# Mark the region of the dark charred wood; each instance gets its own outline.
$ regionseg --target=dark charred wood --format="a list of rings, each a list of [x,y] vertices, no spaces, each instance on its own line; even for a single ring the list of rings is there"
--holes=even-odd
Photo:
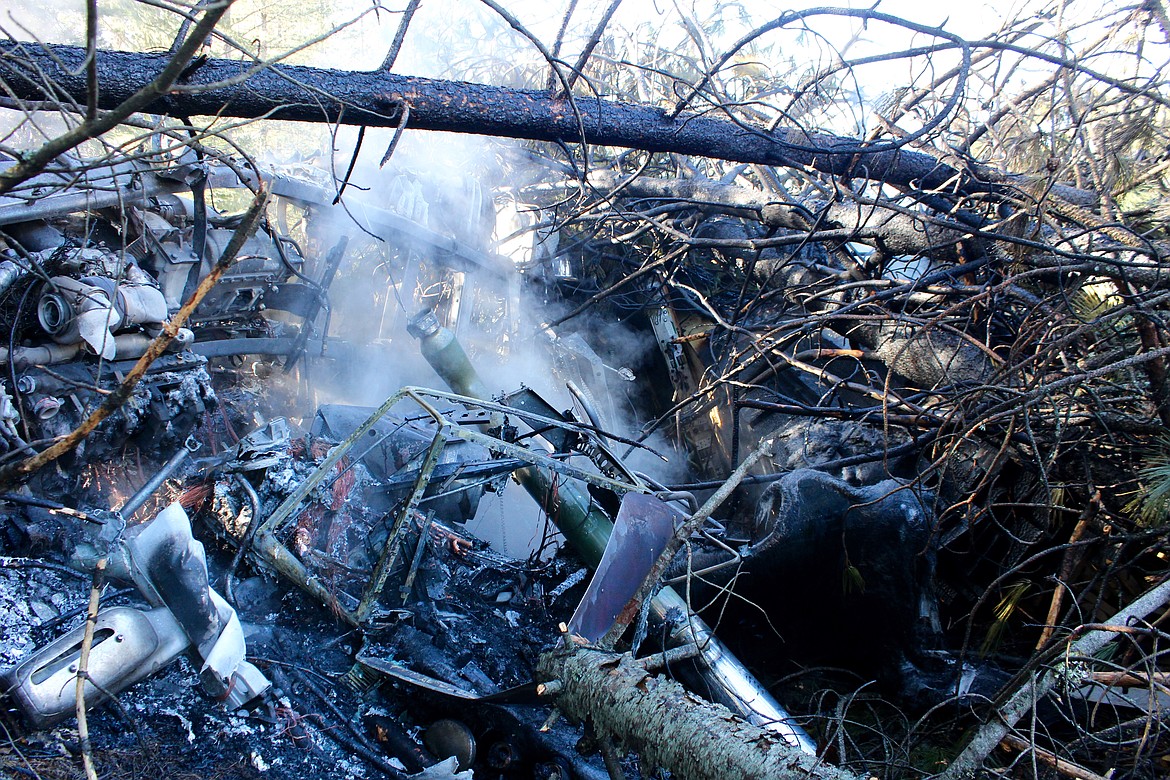
[[[733,161],[809,169],[844,177],[869,178],[905,187],[959,191],[986,191],[994,187],[925,154],[898,148],[858,154],[859,140],[783,127],[771,131],[722,116],[692,114],[670,119],[660,108],[581,96],[572,101],[541,92],[374,72],[354,72],[281,65],[267,66],[210,58],[189,74],[187,81],[146,108],[148,112],[177,117],[212,115],[390,127],[399,125],[403,106],[409,105],[411,128],[545,141],[578,142],[709,157]],[[12,97],[29,101],[61,100],[83,106],[86,98],[85,48],[0,41],[0,85]],[[101,110],[113,109],[154,78],[168,62],[168,54],[101,51],[97,55]]]

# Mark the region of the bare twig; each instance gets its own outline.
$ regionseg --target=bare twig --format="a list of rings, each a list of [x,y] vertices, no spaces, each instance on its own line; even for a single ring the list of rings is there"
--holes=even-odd
[[[559,59],[564,39],[569,23],[576,8],[578,0],[570,0],[565,12],[551,52],[553,59]],[[546,90],[551,92],[555,88],[557,75],[551,67],[546,86]]]
[[[612,0],[608,7],[587,41],[577,61],[573,66],[567,78],[566,91],[570,91],[578,79],[583,73],[585,67],[595,48],[599,44],[605,29],[614,14],[617,10],[622,0]]]
[[[97,0],[86,0],[86,25],[87,59],[86,63],[87,97],[85,118],[87,122],[94,122],[97,117],[98,93],[97,62],[96,58],[98,30],[98,15]]]
[[[81,646],[76,679],[76,715],[78,723],[78,732],[82,761],[87,780],[97,780],[98,776],[94,765],[89,734],[84,693],[88,678],[88,666],[98,614],[101,590],[104,584],[104,574],[107,564],[107,559],[101,558],[95,563],[92,587],[90,591],[86,623]]]
[[[1100,491],[1097,492],[1083,512],[1069,538],[1068,547],[1065,551],[1044,627],[1036,646],[1036,650],[1041,650],[1047,645],[1055,630],[1065,591],[1065,584],[1070,578],[1082,556],[1083,550],[1077,543],[1086,531],[1090,519],[1100,508]]]
[[[380,71],[390,72],[399,54],[412,19],[420,4],[420,0],[409,0],[387,54],[380,66]]]
[[[384,167],[392,157],[409,124],[410,116],[410,104],[403,102],[401,110],[401,118],[383,155],[379,163],[379,168]]]

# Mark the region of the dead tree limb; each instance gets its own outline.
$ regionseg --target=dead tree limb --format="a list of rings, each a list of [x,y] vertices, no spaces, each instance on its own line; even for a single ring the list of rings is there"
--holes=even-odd
[[[389,50],[380,67],[382,71],[390,72],[397,58],[414,15],[419,7],[421,0],[410,0],[402,13],[403,14]]]
[[[1074,763],[1061,758],[1050,751],[1040,748],[1029,742],[1010,734],[1004,737],[1004,745],[1021,752],[1031,752],[1039,762],[1051,767],[1061,774],[1079,780],[1105,780],[1105,778]]]
[[[1051,638],[1057,626],[1066,588],[1065,583],[1069,582],[1083,555],[1083,549],[1077,545],[1089,526],[1090,519],[1101,509],[1101,491],[1097,490],[1082,512],[1070,536],[1067,547],[1063,554],[1060,569],[1055,581],[1055,585],[1049,608],[1041,634],[1036,646],[1037,651],[1043,650]]]
[[[94,765],[88,727],[84,694],[86,683],[89,679],[88,667],[97,619],[101,592],[104,584],[104,575],[108,560],[100,557],[94,568],[93,582],[90,592],[87,611],[87,616],[76,676],[76,714],[78,725],[78,735],[83,767],[87,780],[97,780],[98,776]]]
[[[687,780],[768,779],[857,780],[857,777],[790,746],[782,737],[742,720],[723,707],[691,695],[676,682],[647,673],[644,667],[628,655],[617,656],[583,647],[545,653],[537,670],[543,679],[560,681],[563,685],[555,700],[556,706],[575,720],[589,720],[599,737],[611,739],[640,754],[645,766],[662,767]]]
[[[857,139],[790,128],[769,129],[716,115],[684,114],[672,119],[662,110],[651,106],[578,96],[571,101],[547,93],[376,72],[355,72],[282,65],[260,65],[211,58],[198,66],[183,83],[139,110],[176,117],[209,116],[277,119],[387,127],[398,126],[404,105],[410,105],[412,128],[543,141],[578,142],[702,156],[732,161],[808,169],[841,176],[877,179],[893,184],[927,190],[946,187],[949,192],[993,190],[996,186],[924,154],[901,148],[859,155]],[[85,48],[0,41],[0,86],[13,98],[42,101],[63,95],[84,106],[86,95]],[[118,106],[164,70],[172,58],[164,54],[100,51],[96,57],[101,109]],[[58,94],[46,95],[44,77],[53,81]]]
[[[1059,682],[1060,676],[1056,671],[1047,671],[1035,679],[1031,674],[994,712],[991,720],[982,726],[963,751],[940,776],[940,780],[957,780],[976,776],[984,760],[1004,739],[1020,719]],[[1107,626],[1127,626],[1134,620],[1143,620],[1170,600],[1170,580],[1166,580],[1140,597],[1106,621]],[[1093,656],[1118,635],[1115,631],[1093,630],[1068,645],[1067,655]]]
[[[811,230],[815,223],[819,229],[843,229],[856,232],[853,240],[869,244],[879,239],[890,254],[938,253],[970,237],[967,233],[952,228],[937,225],[923,215],[898,212],[888,207],[858,203],[850,200],[804,201],[798,205],[786,202],[777,195],[749,187],[706,180],[641,178],[622,184],[621,197],[681,200],[718,211],[724,211],[757,220],[766,226],[801,231]],[[614,188],[618,183],[617,177],[602,174],[589,177],[591,183],[604,190]]]

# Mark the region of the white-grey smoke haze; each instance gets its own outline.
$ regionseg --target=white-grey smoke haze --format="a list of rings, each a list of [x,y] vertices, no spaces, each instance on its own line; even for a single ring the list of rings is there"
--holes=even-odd
[[[350,255],[366,254],[363,262],[348,260],[329,294],[334,314],[332,334],[360,342],[376,335],[388,348],[362,352],[361,362],[338,370],[347,380],[328,397],[319,393],[315,401],[374,406],[403,385],[442,387],[442,381],[420,355],[417,341],[406,333],[405,323],[428,303],[437,303],[442,316],[451,298],[426,299],[405,283],[420,269],[457,284],[437,258],[417,249],[406,258],[394,256],[393,239],[381,246],[362,231],[352,215],[360,202],[393,211],[488,254],[506,248],[514,265],[525,265],[533,258],[535,237],[530,232],[511,242],[497,241],[515,230],[517,208],[501,192],[518,177],[498,164],[505,142],[469,136],[405,132],[387,165],[378,167],[393,131],[366,131],[342,204],[316,217],[329,219],[328,231],[350,235]],[[644,421],[636,418],[640,383],[627,381],[620,374],[642,370],[656,346],[648,334],[632,330],[614,318],[587,311],[562,329],[566,346],[557,346],[542,325],[555,316],[534,293],[519,284],[519,306],[508,300],[509,285],[488,271],[465,271],[462,306],[471,306],[477,294],[482,305],[498,295],[497,311],[505,317],[461,317],[450,323],[477,371],[493,395],[529,386],[560,411],[575,408],[581,420],[588,418],[565,387],[571,377],[597,402],[605,428],[622,437],[633,438]],[[519,488],[512,484],[502,496],[487,495],[468,529],[509,554],[524,555],[539,542],[544,525],[542,510]],[[677,481],[685,471],[684,460],[660,434],[649,445],[669,457],[669,463],[642,449],[629,457],[634,467],[664,482]],[[343,128],[332,140],[332,165],[336,178],[343,177],[353,158],[358,132]],[[583,351],[592,361],[565,360],[566,348]],[[563,371],[571,363],[597,370]],[[536,222],[528,216],[521,204],[519,221]],[[505,211],[508,218],[495,225],[497,211]],[[591,354],[589,343],[605,355]]]

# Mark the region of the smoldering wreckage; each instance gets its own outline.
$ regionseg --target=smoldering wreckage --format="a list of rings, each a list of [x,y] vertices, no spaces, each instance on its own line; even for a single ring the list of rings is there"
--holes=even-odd
[[[237,257],[120,407],[66,457],[3,495],[4,724],[15,750],[0,755],[6,773],[33,778],[53,763],[82,698],[110,762],[128,745],[185,729],[173,748],[190,771],[236,775],[594,778],[667,772],[680,777],[854,776],[831,722],[800,706],[806,683],[776,681],[796,665],[847,668],[913,713],[989,700],[1016,670],[958,647],[940,616],[940,600],[957,600],[955,579],[937,571],[937,552],[964,532],[938,529],[934,489],[914,479],[914,441],[850,420],[817,422],[718,394],[697,413],[670,414],[671,404],[694,394],[712,368],[702,307],[671,294],[636,303],[645,347],[635,358],[616,352],[605,330],[542,327],[536,340],[554,380],[509,372],[513,387],[487,385],[470,359],[495,360],[514,336],[531,291],[571,307],[588,296],[575,258],[547,238],[520,266],[485,249],[483,200],[443,227],[426,210],[439,196],[404,176],[384,203],[353,197],[339,219],[332,190],[304,170],[266,172],[271,201],[257,226],[216,208],[213,196],[245,187],[237,171],[189,156],[163,163],[130,162],[42,174],[32,196],[0,199],[4,389],[0,438],[5,466],[74,429],[119,385],[233,240],[242,240]],[[409,365],[420,354],[446,388],[389,387],[380,406],[350,404],[357,365]],[[510,513],[525,500],[539,508],[545,524],[511,532],[540,539],[521,558],[467,530],[485,505]],[[622,433],[624,417],[669,419],[677,446],[670,476],[654,475],[663,458]],[[822,391],[805,375],[761,363],[753,381],[796,403],[815,403]],[[374,267],[385,268],[385,289],[340,307],[342,290],[366,287]],[[87,630],[85,598],[95,569],[106,583]],[[848,348],[822,334],[807,339],[812,352]],[[743,229],[736,220],[715,219],[709,230]],[[531,387],[544,384],[569,392],[551,398]]]

